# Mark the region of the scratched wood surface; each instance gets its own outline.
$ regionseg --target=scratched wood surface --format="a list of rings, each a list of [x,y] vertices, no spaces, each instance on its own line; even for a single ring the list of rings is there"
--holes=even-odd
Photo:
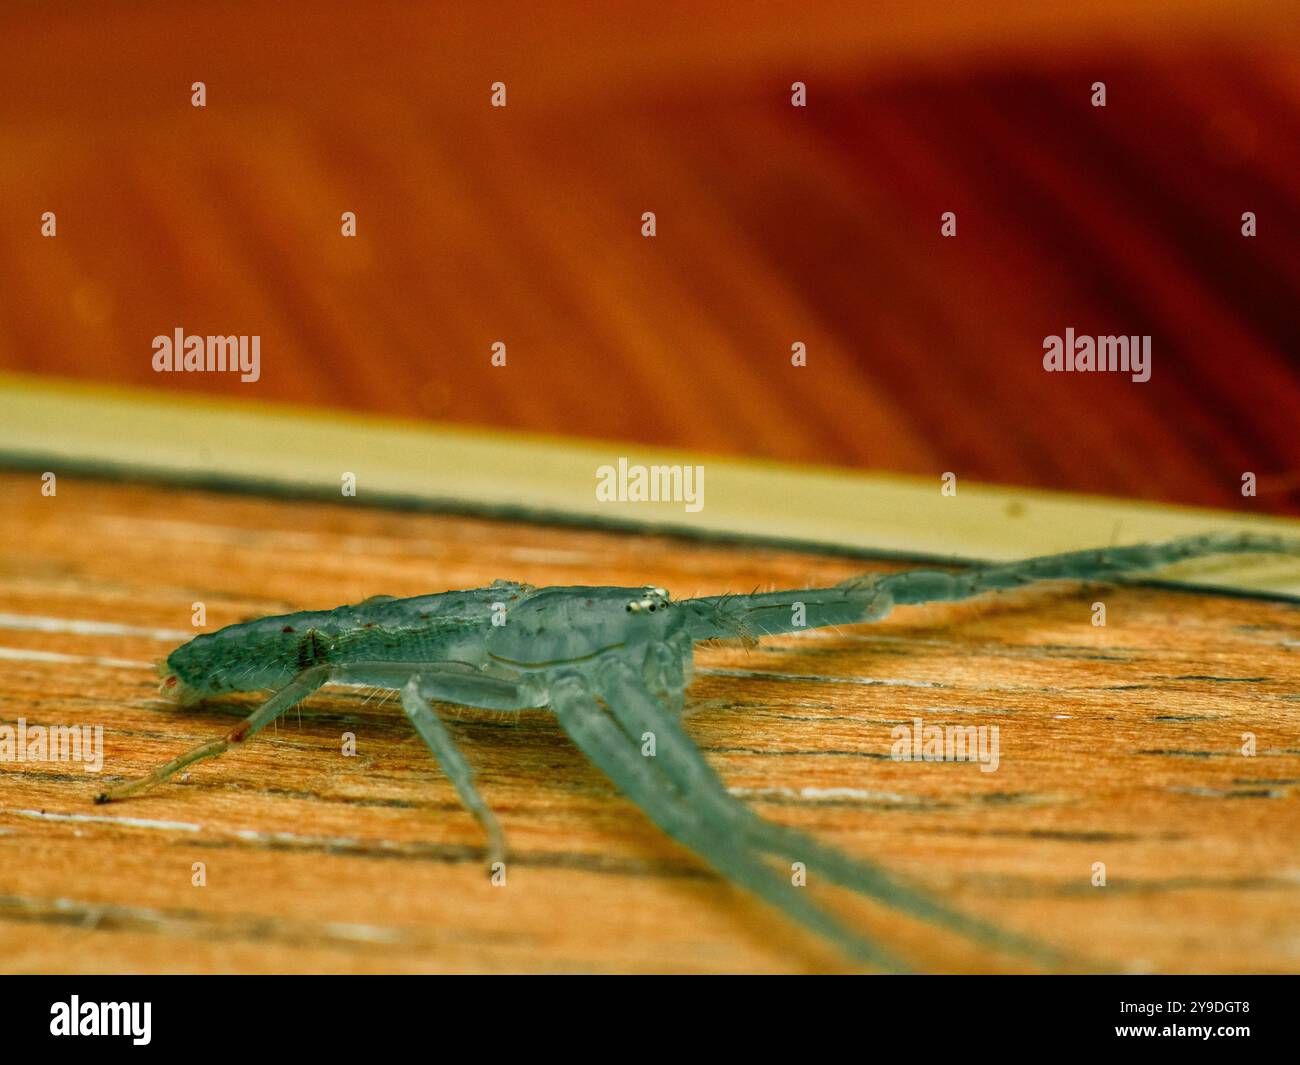
[[[98,778],[74,763],[0,763],[0,968],[7,971],[753,971],[838,971],[847,967],[834,950],[718,879],[617,795],[542,711],[510,716],[444,708],[512,844],[507,886],[488,885],[477,828],[393,704],[346,688],[315,696],[244,750],[195,768],[187,780],[120,806],[94,807],[92,793],[227,729],[248,702],[231,700],[181,712],[158,697],[152,664],[191,631],[192,603],[206,603],[208,628],[267,613],[520,578],[535,583],[660,583],[680,595],[837,580],[863,568],[897,565],[730,545],[62,478],[55,498],[42,498],[34,474],[0,475],[0,723],[102,725],[106,760]],[[1300,970],[1300,747],[1296,674],[1300,607],[1166,590],[1074,588],[1026,592],[940,608],[909,608],[874,626],[701,651],[690,731],[730,785],[767,816],[879,861],[978,914],[1121,968],[1148,972]],[[938,971],[1010,971],[1025,967],[816,883],[806,889]],[[902,763],[890,759],[890,728],[918,717],[928,724],[999,725],[1001,762],[993,774],[963,763]],[[1107,627],[1089,623],[1094,601],[1107,604]],[[341,756],[342,733],[356,733],[357,757]],[[1240,754],[1243,732],[1257,736],[1256,757]],[[194,862],[206,864],[206,887],[191,885]],[[1107,886],[1091,885],[1095,862],[1106,863]]]

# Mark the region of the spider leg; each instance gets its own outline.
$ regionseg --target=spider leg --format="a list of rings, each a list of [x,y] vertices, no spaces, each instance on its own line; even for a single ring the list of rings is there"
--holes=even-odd
[[[95,801],[100,804],[120,800],[153,788],[194,763],[220,755],[232,748],[242,744],[328,680],[330,673],[330,666],[320,665],[304,670],[262,704],[224,737],[201,744],[160,766],[147,775],[102,791],[96,797]]]
[[[337,667],[331,679],[401,690],[414,674],[420,677],[422,694],[426,699],[494,710],[513,711],[546,706],[545,686],[534,675],[524,674],[507,677],[490,675],[466,663],[451,661],[420,662],[359,662]]]
[[[216,757],[245,742],[321,686],[332,681],[350,681],[400,689],[414,673],[421,673],[426,698],[458,702],[486,708],[514,710],[545,705],[544,692],[536,682],[527,678],[515,681],[485,675],[462,663],[429,663],[355,662],[344,664],[322,664],[305,669],[269,698],[224,737],[200,744],[157,768],[146,776],[117,785],[97,794],[95,801],[101,804],[127,798],[155,787],[189,766],[206,759]]]
[[[894,604],[914,604],[965,599],[988,591],[1009,589],[1038,582],[1062,580],[1111,582],[1187,560],[1216,555],[1259,553],[1300,556],[1300,540],[1268,535],[1212,533],[1153,544],[1112,547],[1042,556],[1010,563],[979,566],[958,573],[922,570],[906,571],[880,579],[874,586]]]
[[[819,934],[840,944],[858,960],[892,971],[905,971],[906,966],[892,954],[855,932],[805,898],[796,889],[757,858],[722,825],[717,825],[694,809],[688,798],[676,790],[650,759],[641,756],[639,746],[597,702],[587,681],[576,673],[564,673],[551,683],[551,705],[563,729],[590,760],[664,832],[693,850],[728,879],[741,886]]]
[[[476,788],[471,767],[460,751],[446,726],[428,700],[440,698],[442,694],[438,683],[433,680],[426,681],[420,674],[411,677],[400,693],[405,714],[431,751],[443,771],[451,781],[462,802],[477,819],[488,837],[488,857],[490,863],[503,862],[505,855],[504,837],[496,817]]]
[[[958,572],[917,568],[889,575],[867,574],[828,588],[810,588],[737,596],[723,595],[684,600],[678,606],[691,614],[691,635],[695,641],[744,635],[757,636],[794,632],[804,629],[879,620],[895,605],[956,601],[991,591],[1009,589],[1045,580],[1114,581],[1191,559],[1219,555],[1255,553],[1300,556],[1300,539],[1249,533],[1212,533],[1164,542],[1047,555],[1011,563],[977,566]]]
[[[793,829],[768,822],[730,794],[699,748],[686,734],[672,711],[645,689],[629,665],[611,658],[599,666],[598,683],[612,714],[630,739],[639,746],[644,732],[654,733],[656,747],[655,762],[696,811],[703,811],[729,834],[738,835],[750,844],[786,861],[801,861],[828,880],[897,909],[992,946],[1060,964],[1061,955],[1029,937],[1020,936],[960,912],[899,881],[874,864],[852,858]],[[669,649],[661,646],[649,652],[657,658]]]

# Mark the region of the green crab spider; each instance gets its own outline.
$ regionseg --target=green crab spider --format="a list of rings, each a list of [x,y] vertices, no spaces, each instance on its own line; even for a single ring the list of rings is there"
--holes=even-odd
[[[549,708],[575,745],[664,832],[690,849],[725,877],[832,942],[856,961],[894,972],[909,968],[893,951],[842,922],[777,871],[774,862],[803,862],[826,879],[927,922],[997,948],[1056,965],[1063,955],[1037,942],[960,912],[870,862],[847,856],[793,829],[764,821],[730,793],[680,724],[697,642],[739,637],[747,640],[809,628],[848,625],[882,619],[895,605],[948,602],[1043,581],[1114,581],[1200,556],[1253,552],[1300,555],[1300,540],[1248,534],[1212,534],[1160,543],[1073,552],[952,572],[932,569],[865,575],[828,587],[673,600],[662,587],[547,587],[500,581],[484,588],[405,598],[376,597],[356,605],[256,619],[196,637],[171,653],[163,667],[162,690],[185,704],[230,691],[272,690],[274,694],[225,736],[195,747],[143,777],[101,792],[99,803],[123,799],[161,783],[187,767],[241,745],[323,684],[346,681],[398,691],[404,712],[487,835],[490,861],[503,860],[505,841],[493,813],[476,788],[472,772],[431,703],[445,702],[500,711]],[[656,737],[654,757],[642,755],[644,734]]]

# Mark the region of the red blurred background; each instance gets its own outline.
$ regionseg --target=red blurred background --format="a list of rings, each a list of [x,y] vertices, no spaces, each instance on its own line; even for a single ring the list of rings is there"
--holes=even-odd
[[[220,5],[187,12],[164,5],[8,6],[0,28],[0,368],[164,389],[193,389],[403,416],[823,463],[1278,512],[1300,513],[1300,200],[1300,73],[1295,3],[1012,4],[762,5],[592,6]],[[262,336],[262,379],[153,373],[151,339],[179,326],[190,332]],[[1042,372],[1043,338],[1069,327],[1081,334],[1151,334],[1152,379]],[[58,238],[40,236],[41,212],[57,212]],[[1259,498],[1242,499],[1242,472],[1259,475]],[[358,237],[340,236],[341,212],[357,212]],[[490,107],[490,84],[506,82],[508,107]],[[957,213],[957,237],[940,237],[941,212]],[[807,83],[808,107],[790,107],[793,81]],[[658,236],[641,237],[641,212],[656,212]],[[206,82],[207,107],[191,107],[190,84]],[[794,341],[807,344],[808,367],[789,365]],[[1241,236],[1242,212],[1258,215],[1258,237]],[[508,344],[506,368],[488,362],[495,340]],[[1106,82],[1107,107],[1091,106],[1093,82]]]

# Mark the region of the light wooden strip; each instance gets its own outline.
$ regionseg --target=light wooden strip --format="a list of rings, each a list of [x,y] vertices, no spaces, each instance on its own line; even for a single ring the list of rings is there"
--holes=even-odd
[[[12,463],[66,471],[99,470],[194,483],[213,483],[339,497],[344,472],[356,474],[357,502],[426,506],[747,539],[922,558],[1003,559],[1111,544],[1162,539],[1220,529],[1300,535],[1300,521],[963,482],[959,470],[956,496],[941,495],[939,469],[932,479],[760,462],[616,443],[564,439],[401,421],[251,402],[246,403],[0,374],[0,455]],[[683,503],[597,501],[597,470],[624,457],[631,464],[703,467],[703,507],[691,513]],[[1300,596],[1300,561],[1257,558],[1195,562],[1177,571],[1182,584]]]

